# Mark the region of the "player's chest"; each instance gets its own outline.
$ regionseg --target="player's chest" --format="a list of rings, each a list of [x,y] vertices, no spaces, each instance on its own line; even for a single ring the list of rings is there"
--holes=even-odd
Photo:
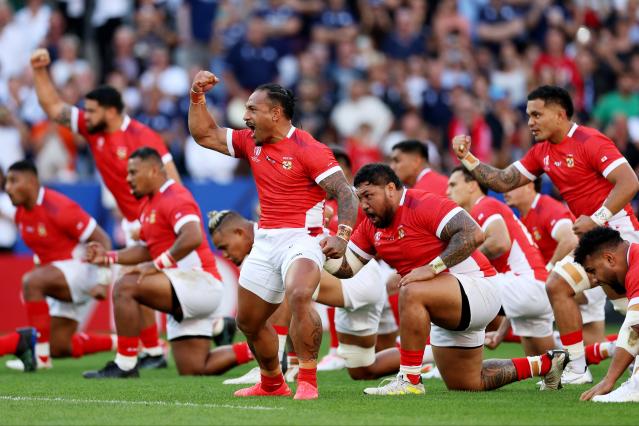
[[[39,215],[30,214],[20,219],[18,226],[20,232],[23,239],[28,243],[30,242],[47,241],[60,235],[59,230],[54,225],[48,217]]]
[[[382,255],[386,255],[390,257],[403,257],[410,251],[415,250],[419,250],[428,240],[413,227],[410,225],[400,222],[396,227],[383,229],[376,229],[373,238],[373,242],[376,252]]]
[[[301,161],[300,156],[292,150],[282,149],[275,149],[271,146],[264,146],[258,145],[253,148],[253,152],[249,156],[249,162],[257,179],[260,176],[281,177],[289,179],[303,179],[305,175]]]
[[[159,205],[151,205],[144,208],[139,218],[142,230],[142,233],[145,237],[147,241],[151,239],[156,238],[164,233],[163,232],[166,228],[167,224],[165,219],[161,212]]]
[[[556,179],[567,181],[573,179],[577,176],[587,172],[587,165],[580,152],[575,149],[568,146],[569,147],[561,147],[557,149],[547,150],[542,157],[542,166],[543,170],[553,181]]]
[[[135,149],[135,148],[125,133],[117,137],[109,136],[102,136],[98,137],[95,143],[96,161],[102,161],[110,166],[121,168],[126,168],[128,158]]]

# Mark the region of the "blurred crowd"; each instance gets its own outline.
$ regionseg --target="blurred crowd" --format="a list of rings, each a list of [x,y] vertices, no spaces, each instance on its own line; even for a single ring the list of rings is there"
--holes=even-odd
[[[263,83],[276,81],[294,90],[298,101],[294,123],[325,143],[341,145],[351,154],[356,169],[364,163],[383,160],[396,141],[416,138],[428,144],[431,164],[445,171],[455,165],[447,143],[453,134],[471,134],[474,153],[481,159],[502,166],[521,156],[532,143],[525,117],[526,92],[543,83],[566,86],[574,97],[578,122],[594,125],[614,139],[635,169],[639,164],[639,0],[137,0],[0,0],[0,168],[24,156],[34,158],[45,181],[72,181],[96,178],[92,160],[82,140],[46,119],[32,87],[28,56],[37,47],[48,47],[53,59],[50,71],[64,101],[81,106],[84,93],[104,82],[123,92],[128,114],[161,133],[183,176],[226,183],[247,170],[235,160],[202,149],[188,136],[187,116],[191,78],[200,69],[210,69],[223,80],[208,96],[209,105],[223,125],[242,128],[244,103],[252,89]]]

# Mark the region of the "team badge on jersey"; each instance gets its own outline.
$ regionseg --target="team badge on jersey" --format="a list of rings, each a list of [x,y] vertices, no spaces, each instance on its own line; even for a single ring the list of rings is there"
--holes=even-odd
[[[288,160],[284,160],[283,162],[282,160],[282,167],[286,170],[291,170],[293,166],[292,161]]]
[[[401,224],[398,228],[398,238],[400,239],[404,238],[406,234],[404,229],[402,225]]]
[[[41,223],[39,223],[37,227],[37,231],[39,236],[42,237],[46,237],[47,233],[45,225]]]
[[[374,237],[375,241],[379,241],[381,238],[381,231],[379,231],[375,233]]]
[[[254,151],[254,155],[255,157],[259,157],[260,154],[262,149],[262,146],[255,146]]]
[[[536,241],[542,240],[541,239],[542,237],[540,233],[536,227],[534,227],[533,230],[533,236]]]
[[[150,224],[154,224],[156,221],[156,211],[154,210],[152,210],[149,217],[149,222]]]
[[[127,158],[127,151],[126,147],[118,147],[116,151],[116,154],[120,160],[123,160]]]
[[[567,167],[571,168],[574,167],[574,158],[572,154],[569,154],[566,158],[566,163]]]

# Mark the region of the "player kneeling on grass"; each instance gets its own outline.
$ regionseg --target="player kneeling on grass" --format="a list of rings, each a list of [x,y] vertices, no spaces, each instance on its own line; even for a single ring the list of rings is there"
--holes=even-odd
[[[596,402],[639,402],[639,364],[635,361],[635,368],[631,377],[617,389],[612,391],[617,380],[639,353],[639,244],[624,241],[618,231],[608,228],[599,227],[588,232],[583,235],[575,251],[574,260],[582,265],[590,277],[591,284],[611,287],[616,292],[621,294],[625,291],[629,300],[626,316],[618,334],[615,353],[606,375],[599,383],[581,395],[581,400],[592,400]]]
[[[140,218],[141,227],[140,238],[146,244],[109,252],[100,244],[90,244],[87,251],[87,261],[97,264],[137,265],[116,282],[113,293],[114,310],[118,341],[115,362],[109,362],[103,369],[84,373],[85,378],[115,378],[138,377],[137,358],[141,321],[140,306],[146,306],[169,314],[167,332],[179,374],[186,375],[220,374],[240,362],[249,360],[251,356],[247,346],[225,346],[210,352],[213,315],[222,297],[223,288],[213,255],[205,239],[198,206],[186,188],[168,178],[158,151],[145,147],[134,151],[129,158],[127,180],[135,197],[147,199],[142,204]]]
[[[483,242],[483,233],[477,224],[465,211],[450,200],[434,194],[403,188],[399,179],[387,165],[370,163],[359,170],[354,182],[361,206],[367,218],[356,228],[344,258],[326,261],[325,268],[336,276],[351,277],[376,255],[400,273],[400,371],[397,377],[379,387],[364,389],[367,394],[388,395],[423,394],[425,390],[420,375],[424,350],[429,333],[436,364],[447,387],[452,390],[490,390],[533,376],[543,376],[548,389],[559,389],[560,379],[567,357],[565,351],[552,351],[543,355],[516,359],[482,360],[485,327],[498,313],[501,305],[499,290],[487,277],[494,276],[496,272],[484,255],[475,249]]]
[[[397,354],[389,353],[376,358],[375,349],[376,339],[385,299],[384,283],[378,263],[374,261],[368,263],[357,276],[351,279],[343,280],[336,278],[325,271],[321,273],[319,289],[315,296],[316,301],[325,305],[337,307],[335,321],[339,339],[338,354],[345,359],[347,369],[353,379],[372,379],[396,372],[400,366]],[[214,245],[223,252],[224,256],[239,266],[250,252],[254,239],[254,224],[233,211],[209,212],[209,229]]]
[[[8,168],[6,191],[16,209],[15,220],[24,242],[34,252],[35,268],[23,276],[23,297],[29,325],[37,330],[37,343],[35,347],[38,368],[51,368],[51,357],[79,357],[85,354],[113,350],[112,336],[76,333],[79,321],[83,318],[92,298],[103,299],[107,293],[107,287],[110,283],[110,271],[82,262],[83,243],[94,242],[110,247],[109,237],[86,212],[72,200],[57,192],[40,185],[35,165],[27,161],[19,161]],[[7,361],[7,367],[19,370],[32,370],[35,366],[22,356],[20,360]]]

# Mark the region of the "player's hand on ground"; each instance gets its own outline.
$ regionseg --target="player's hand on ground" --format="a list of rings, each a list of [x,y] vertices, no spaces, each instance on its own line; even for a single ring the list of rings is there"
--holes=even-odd
[[[578,237],[584,234],[590,230],[598,226],[592,219],[590,216],[582,215],[574,222],[573,227],[573,231]]]
[[[607,394],[613,390],[614,386],[614,382],[609,381],[605,376],[604,379],[600,382],[585,392],[580,396],[580,400],[585,401],[591,400],[594,396]]]
[[[106,250],[99,242],[92,241],[87,244],[84,261],[93,264],[100,265],[104,265],[106,262]]]
[[[467,156],[470,151],[471,141],[471,137],[466,135],[458,135],[452,138],[452,148],[455,154],[460,160]]]
[[[50,54],[47,49],[41,48],[37,48],[32,54],[30,60],[32,68],[37,69],[44,68],[48,66],[51,62]]]
[[[200,70],[194,78],[192,86],[192,90],[196,92],[203,92],[205,93],[212,89],[219,81],[218,77],[214,74],[208,71]]]
[[[151,275],[158,273],[159,271],[155,266],[153,262],[149,261],[150,262],[144,262],[137,265],[132,269],[132,273],[138,273],[139,275],[137,283],[141,283],[144,278]]]
[[[96,285],[89,291],[89,295],[95,299],[101,301],[106,299],[108,295],[108,286],[106,285]]]
[[[437,275],[430,265],[426,265],[421,267],[413,269],[411,272],[401,278],[398,285],[400,287],[407,285],[413,282],[424,281],[429,280],[433,278]]]
[[[502,342],[503,340],[503,336],[497,331],[493,331],[489,332],[485,332],[485,341],[484,345],[488,348],[492,350],[496,349]]]
[[[340,238],[336,236],[332,236],[324,238],[319,244],[325,256],[328,258],[339,258],[344,256],[347,245],[347,242]]]

